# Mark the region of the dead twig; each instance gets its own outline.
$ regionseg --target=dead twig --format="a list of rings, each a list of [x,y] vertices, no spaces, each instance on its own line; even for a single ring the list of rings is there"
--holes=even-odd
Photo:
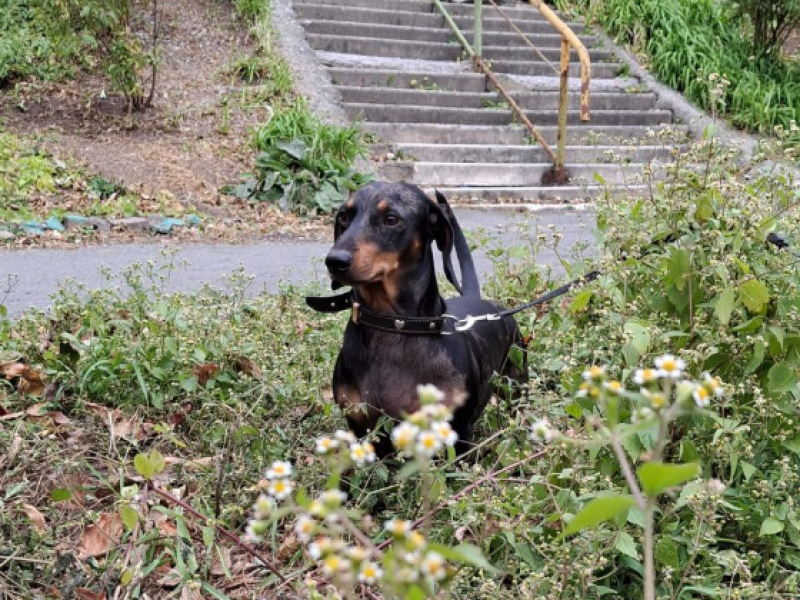
[[[218,533],[232,542],[244,550],[249,554],[258,560],[269,570],[278,577],[282,583],[288,583],[288,581],[272,563],[265,558],[258,551],[248,544],[240,540],[238,536],[228,530],[213,522],[213,526]],[[189,513],[205,522],[209,522],[210,519],[195,509],[189,504],[166,491],[152,485],[152,491],[169,502],[181,507]]]

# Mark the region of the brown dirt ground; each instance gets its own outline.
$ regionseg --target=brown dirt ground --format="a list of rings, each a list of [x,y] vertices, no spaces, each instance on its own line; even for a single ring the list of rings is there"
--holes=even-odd
[[[166,189],[182,207],[192,208],[214,217],[216,233],[209,236],[230,241],[247,237],[270,235],[289,236],[296,228],[307,235],[321,226],[266,207],[255,209],[219,193],[220,186],[238,181],[240,174],[251,170],[253,150],[247,147],[249,130],[268,119],[270,108],[265,105],[246,107],[248,94],[256,91],[230,73],[230,65],[239,57],[250,55],[255,51],[245,23],[237,19],[231,3],[211,0],[161,0],[160,60],[153,106],[145,111],[129,113],[124,97],[104,92],[108,80],[97,74],[83,74],[72,81],[56,85],[26,82],[19,85],[17,94],[0,94],[0,117],[11,132],[37,135],[53,155],[75,159],[90,171],[119,182],[150,198]],[[223,132],[225,98],[229,98],[229,131]]]

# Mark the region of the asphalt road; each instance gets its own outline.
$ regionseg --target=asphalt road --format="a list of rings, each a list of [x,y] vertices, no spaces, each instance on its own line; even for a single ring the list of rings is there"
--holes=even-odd
[[[164,250],[174,250],[173,261],[177,266],[163,286],[167,291],[191,291],[207,283],[224,286],[226,277],[237,268],[243,268],[246,273],[254,276],[253,293],[275,290],[281,282],[300,283],[312,280],[328,281],[322,261],[331,243],[295,242],[272,242],[249,245],[211,245],[195,244],[175,247],[167,243],[131,244],[53,250],[43,249],[0,251],[0,303],[5,304],[12,318],[30,307],[45,309],[51,304],[51,296],[65,280],[71,279],[93,290],[109,285],[102,269],[119,272],[134,263],[152,260],[159,264],[165,263]],[[559,252],[565,256],[588,245],[590,253],[594,242],[594,214],[592,210],[559,209],[532,212],[467,209],[457,209],[459,221],[466,232],[489,238],[501,246],[508,247],[524,244],[531,236],[558,231],[563,235]],[[474,259],[481,274],[491,269],[491,263],[480,250]],[[559,270],[557,256],[545,250],[536,259]],[[16,281],[9,292],[3,292],[10,274],[15,274]]]

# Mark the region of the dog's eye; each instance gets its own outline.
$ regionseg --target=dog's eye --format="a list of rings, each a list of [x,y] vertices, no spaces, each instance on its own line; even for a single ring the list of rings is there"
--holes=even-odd
[[[347,228],[350,224],[351,218],[350,220],[350,215],[346,212],[340,212],[337,216],[337,222],[339,226],[343,228]]]
[[[383,218],[383,224],[387,226],[395,226],[399,224],[400,220],[395,214],[391,213],[387,213]]]

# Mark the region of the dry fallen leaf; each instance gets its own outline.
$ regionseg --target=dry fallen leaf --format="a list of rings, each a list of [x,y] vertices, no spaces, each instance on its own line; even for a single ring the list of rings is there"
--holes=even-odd
[[[300,547],[300,543],[293,532],[285,540],[278,549],[277,556],[278,560],[282,563],[288,560]]]
[[[36,396],[41,396],[44,391],[44,384],[42,376],[40,372],[25,363],[19,362],[9,362],[5,363],[0,363],[0,374],[17,386],[18,391],[24,394]]]
[[[47,532],[48,528],[45,517],[37,508],[29,504],[23,504],[22,509],[26,514],[35,530],[41,533]]]
[[[234,367],[239,372],[258,379],[262,374],[260,367],[247,357],[236,357],[234,360]]]
[[[75,588],[75,595],[78,600],[106,600],[106,596],[105,592],[96,592],[89,590],[85,588]]]
[[[218,364],[210,363],[206,363],[204,364],[199,364],[194,367],[193,372],[201,386],[206,386],[209,380],[215,376],[219,370]]]
[[[119,543],[123,527],[123,523],[119,513],[102,513],[96,522],[86,527],[82,534],[77,547],[79,557],[83,559],[90,557],[104,556],[114,547]]]
[[[157,528],[162,535],[166,537],[175,537],[177,534],[177,528],[167,515],[159,512],[152,515],[152,519],[155,523]]]
[[[203,596],[199,588],[194,587],[189,585],[184,585],[181,590],[180,600],[204,600]]]
[[[142,420],[134,415],[128,417],[119,409],[115,409],[111,410],[104,406],[95,403],[87,402],[86,406],[102,418],[114,438],[125,438],[139,440],[144,439],[145,433]]]
[[[60,411],[48,411],[44,408],[44,404],[36,404],[26,410],[27,420],[38,424],[45,428],[63,425],[70,423],[70,419]]]
[[[9,449],[7,456],[5,460],[7,464],[11,464],[16,457],[20,450],[22,446],[23,440],[21,436],[15,435]]]
[[[173,426],[179,425],[184,422],[187,417],[191,412],[193,408],[192,403],[184,403],[179,410],[175,411],[170,417],[168,422]]]

